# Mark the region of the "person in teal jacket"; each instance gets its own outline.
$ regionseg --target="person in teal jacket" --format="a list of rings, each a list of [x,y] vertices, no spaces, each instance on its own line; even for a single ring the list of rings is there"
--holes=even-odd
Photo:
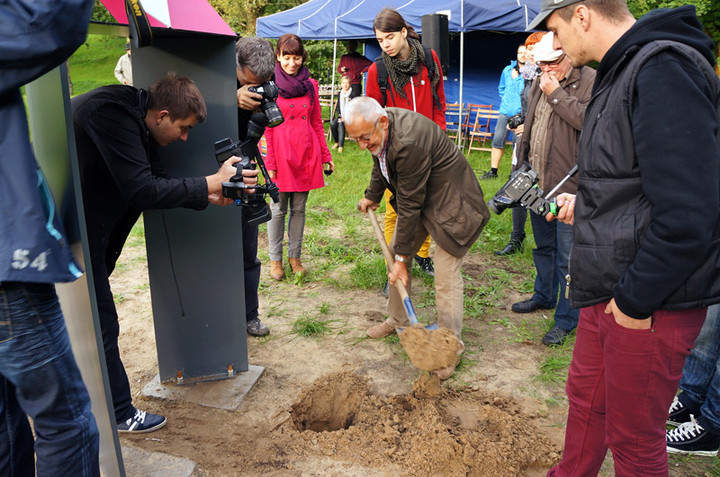
[[[510,118],[520,113],[522,109],[521,94],[524,87],[524,80],[519,70],[524,66],[526,59],[526,47],[522,43],[517,50],[517,61],[513,60],[510,64],[503,69],[498,88],[498,92],[501,99],[499,110],[499,116],[495,127],[492,145],[491,158],[491,170],[482,176],[481,179],[497,178],[497,172],[509,131],[507,127]]]

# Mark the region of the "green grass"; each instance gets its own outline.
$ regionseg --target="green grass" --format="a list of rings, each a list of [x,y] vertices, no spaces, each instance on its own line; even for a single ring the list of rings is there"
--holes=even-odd
[[[293,323],[292,332],[304,337],[315,336],[322,336],[331,332],[332,330],[331,321],[325,321],[318,317],[304,313]]]

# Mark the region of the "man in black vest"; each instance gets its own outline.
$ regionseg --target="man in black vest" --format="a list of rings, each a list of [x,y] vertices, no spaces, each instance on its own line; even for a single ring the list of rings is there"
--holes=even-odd
[[[528,28],[535,28],[542,24],[556,35],[554,47],[563,49],[575,67],[598,60],[597,76],[586,114],[578,150],[579,180],[577,195],[562,194],[558,198],[560,221],[576,224],[569,273],[571,304],[581,309],[574,354],[566,387],[570,403],[563,459],[548,475],[597,475],[609,447],[613,453],[616,475],[667,476],[665,423],[684,362],[702,326],[708,306],[720,300],[720,148],[718,144],[720,81],[714,73],[713,43],[704,33],[692,6],[652,11],[636,22],[624,0],[542,0],[541,12]]]

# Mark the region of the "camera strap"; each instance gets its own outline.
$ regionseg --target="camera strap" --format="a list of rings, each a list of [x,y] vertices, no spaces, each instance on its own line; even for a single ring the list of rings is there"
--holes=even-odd
[[[140,0],[125,0],[125,8],[127,16],[130,33],[130,38],[134,46],[138,48],[152,45],[153,37],[152,32],[147,15],[142,7]]]

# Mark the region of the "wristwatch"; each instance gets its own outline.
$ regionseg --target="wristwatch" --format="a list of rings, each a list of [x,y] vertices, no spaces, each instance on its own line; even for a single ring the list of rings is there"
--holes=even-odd
[[[407,263],[408,259],[405,257],[401,256],[397,254],[395,256],[395,261],[403,263]]]

